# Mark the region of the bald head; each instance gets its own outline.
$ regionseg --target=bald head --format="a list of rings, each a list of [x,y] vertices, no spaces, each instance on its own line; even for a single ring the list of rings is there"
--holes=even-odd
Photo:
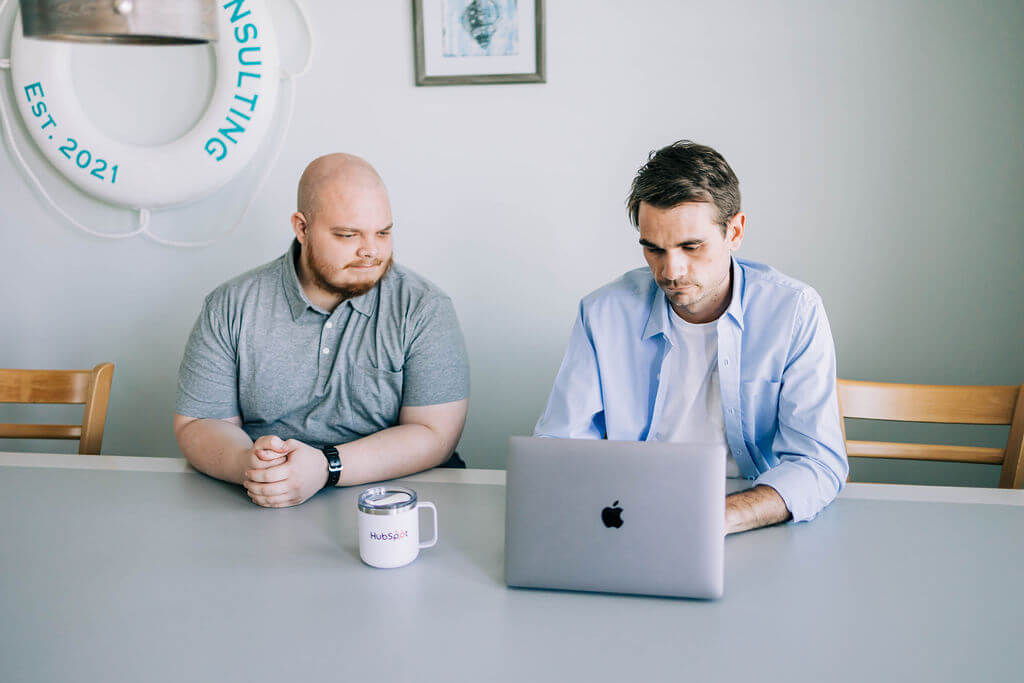
[[[333,204],[337,202],[347,203],[352,201],[365,200],[376,202],[387,202],[387,193],[385,185],[377,172],[366,160],[354,155],[343,153],[336,153],[319,157],[308,165],[300,178],[297,195],[297,210],[304,215],[307,221],[312,221],[314,216],[327,203]]]

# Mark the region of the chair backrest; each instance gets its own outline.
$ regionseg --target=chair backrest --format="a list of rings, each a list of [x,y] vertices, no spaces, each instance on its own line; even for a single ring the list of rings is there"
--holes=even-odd
[[[853,418],[933,423],[1011,425],[1006,449],[959,446],[846,440],[848,456],[975,463],[1002,465],[999,487],[1004,488],[1021,488],[1024,484],[1024,386],[961,386],[925,385],[871,382],[839,379],[837,386],[841,420],[845,440],[845,418]]]
[[[79,439],[79,454],[100,454],[114,367],[112,363],[100,363],[91,370],[38,370],[0,369],[0,403],[63,404],[84,404],[82,424],[78,425],[54,424],[0,424],[0,438],[53,439]]]

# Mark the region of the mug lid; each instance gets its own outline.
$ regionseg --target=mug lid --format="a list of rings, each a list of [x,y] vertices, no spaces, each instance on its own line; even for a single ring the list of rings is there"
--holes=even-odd
[[[362,491],[358,498],[357,505],[359,510],[371,514],[396,514],[416,506],[417,500],[416,492],[407,488],[393,485],[369,488]]]

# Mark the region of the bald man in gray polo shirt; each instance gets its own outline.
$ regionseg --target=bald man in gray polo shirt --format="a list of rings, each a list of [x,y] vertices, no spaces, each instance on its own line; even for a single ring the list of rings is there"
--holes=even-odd
[[[335,153],[312,161],[299,180],[298,210],[290,217],[296,240],[282,257],[222,284],[207,297],[187,343],[180,370],[174,429],[182,453],[195,468],[211,476],[243,485],[254,502],[267,508],[300,504],[329,484],[344,486],[400,477],[446,462],[459,440],[468,408],[469,378],[467,353],[451,300],[438,287],[392,261],[392,216],[385,186],[376,171],[362,158]]]

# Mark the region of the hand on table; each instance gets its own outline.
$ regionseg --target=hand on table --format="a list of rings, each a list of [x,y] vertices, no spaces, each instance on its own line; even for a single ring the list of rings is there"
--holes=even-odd
[[[286,507],[300,504],[311,497],[325,485],[328,476],[327,463],[322,451],[295,439],[284,441],[275,436],[264,436],[257,440],[252,449],[258,463],[245,472],[243,484],[252,502],[265,507]]]
[[[245,462],[246,470],[245,475],[247,476],[249,470],[265,469],[283,464],[287,461],[286,452],[284,448],[284,441],[275,436],[269,435],[258,438],[247,453]]]

